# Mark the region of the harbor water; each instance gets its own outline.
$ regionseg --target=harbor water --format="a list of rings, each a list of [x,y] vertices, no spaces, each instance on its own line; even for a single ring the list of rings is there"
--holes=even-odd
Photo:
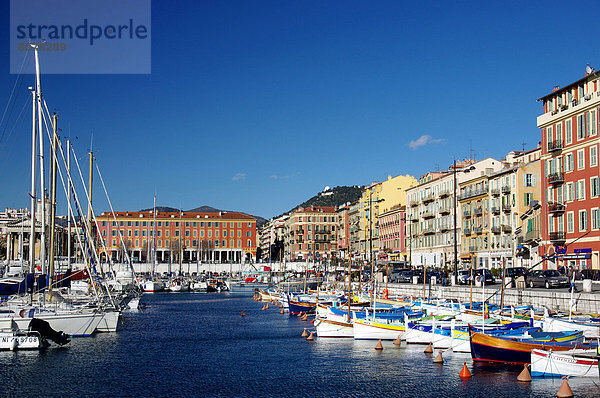
[[[42,352],[0,352],[0,396],[112,396],[119,397],[142,396],[275,397],[487,397],[554,397],[562,381],[558,379],[535,379],[530,383],[520,383],[515,380],[521,368],[489,364],[473,364],[468,354],[444,352],[444,365],[432,364],[432,356],[423,353],[424,346],[397,346],[385,341],[383,351],[375,351],[375,341],[355,341],[351,339],[319,339],[309,342],[300,337],[303,328],[313,326],[295,317],[280,314],[278,309],[261,310],[263,304],[254,302],[251,295],[207,293],[159,293],[142,297],[148,307],[139,313],[125,313],[125,327],[117,333],[98,334],[90,338],[74,339],[64,347],[53,346]],[[577,397],[600,397],[600,382],[595,379],[570,379],[570,386]],[[458,376],[465,361],[474,376],[463,381]]]

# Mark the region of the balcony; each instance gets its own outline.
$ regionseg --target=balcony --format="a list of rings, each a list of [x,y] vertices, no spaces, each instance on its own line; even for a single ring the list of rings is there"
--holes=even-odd
[[[469,252],[476,252],[477,250],[477,246],[473,245],[469,245]]]
[[[441,225],[440,226],[439,228],[441,232],[445,232],[450,230],[450,225],[445,223]]]
[[[504,194],[509,194],[511,191],[511,187],[508,185],[504,185],[506,186],[502,186],[501,191]]]
[[[498,226],[492,226],[491,228],[491,232],[494,234],[500,234],[501,230],[502,229]]]
[[[467,236],[470,236],[471,234],[471,229],[469,228],[463,228],[463,234]]]
[[[409,206],[412,207],[416,207],[420,204],[419,203],[418,201],[415,201],[411,202]]]
[[[500,214],[500,207],[496,206],[492,207],[491,210],[492,214],[496,215]]]
[[[548,203],[548,212],[557,216],[564,213],[566,208],[567,207],[563,204],[558,202],[552,202]]]
[[[566,239],[565,237],[565,233],[561,231],[557,231],[559,232],[550,232],[549,235],[549,240],[554,243],[564,243]]]
[[[473,230],[474,233],[478,235],[482,234],[483,230],[481,227],[474,227]]]
[[[426,228],[422,231],[423,233],[423,235],[431,235],[435,233],[435,228],[432,226]]]
[[[420,215],[425,219],[429,219],[435,217],[435,213],[432,212],[434,211],[426,210]]]
[[[510,213],[511,211],[511,205],[509,204],[502,204],[502,211],[506,213]]]
[[[557,172],[557,173],[550,174],[547,178],[548,184],[560,184],[564,183],[564,174],[561,172]]]
[[[422,201],[423,203],[427,203],[432,202],[435,198],[435,196],[433,192],[428,192],[427,194],[423,196]]]
[[[563,149],[563,145],[562,141],[551,141],[553,142],[548,142],[547,146],[548,148],[548,152],[550,152],[559,151]]]
[[[451,190],[447,189],[443,189],[445,190],[440,190],[438,193],[438,197],[440,198],[444,198],[449,196],[452,193]]]
[[[494,188],[490,190],[491,195],[494,196],[499,196],[500,194],[500,189],[498,188]]]
[[[475,208],[473,214],[475,217],[480,216],[484,213],[483,212],[482,208]]]
[[[501,228],[502,230],[502,232],[506,233],[510,233],[512,232],[512,228],[511,226],[506,224],[502,224]]]
[[[472,198],[483,195],[487,195],[488,193],[488,188],[486,187],[484,188],[472,190],[466,190],[462,192],[459,198],[459,200],[464,200]]]
[[[439,208],[439,212],[441,215],[445,215],[450,214],[451,210],[450,207],[446,206]]]
[[[463,218],[470,218],[471,216],[471,212],[470,210],[466,210],[464,211],[463,212]]]
[[[537,230],[532,230],[525,233],[524,243],[526,243],[530,244],[535,241],[539,239],[539,231]]]

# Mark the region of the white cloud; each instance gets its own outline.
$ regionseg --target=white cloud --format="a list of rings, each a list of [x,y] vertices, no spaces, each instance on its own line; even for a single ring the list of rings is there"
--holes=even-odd
[[[246,176],[246,173],[236,173],[232,178],[233,181],[241,180],[245,180]]]
[[[275,174],[270,176],[268,177],[274,180],[277,180],[279,178],[278,175]]]
[[[416,150],[420,147],[430,144],[436,144],[444,142],[444,139],[435,139],[433,138],[429,135],[423,135],[416,140],[411,140],[409,144],[408,144],[411,149]]]

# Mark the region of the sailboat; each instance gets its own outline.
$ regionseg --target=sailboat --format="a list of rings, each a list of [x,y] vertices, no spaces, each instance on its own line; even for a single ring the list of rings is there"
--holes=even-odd
[[[155,278],[155,267],[157,263],[156,254],[155,238],[156,236],[156,195],[154,196],[153,211],[153,224],[152,247],[152,271],[150,279],[145,281],[142,286],[143,291],[148,293],[152,293],[157,292],[164,290],[164,284],[160,281]]]

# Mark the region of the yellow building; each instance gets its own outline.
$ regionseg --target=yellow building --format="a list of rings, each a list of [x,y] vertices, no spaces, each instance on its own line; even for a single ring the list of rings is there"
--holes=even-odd
[[[418,184],[418,179],[409,175],[400,175],[395,177],[388,176],[387,180],[382,182],[376,182],[365,188],[359,201],[359,253],[361,258],[365,260],[370,260],[376,257],[379,250],[379,238],[378,219],[379,215],[388,211],[396,206],[406,206],[406,190]]]

